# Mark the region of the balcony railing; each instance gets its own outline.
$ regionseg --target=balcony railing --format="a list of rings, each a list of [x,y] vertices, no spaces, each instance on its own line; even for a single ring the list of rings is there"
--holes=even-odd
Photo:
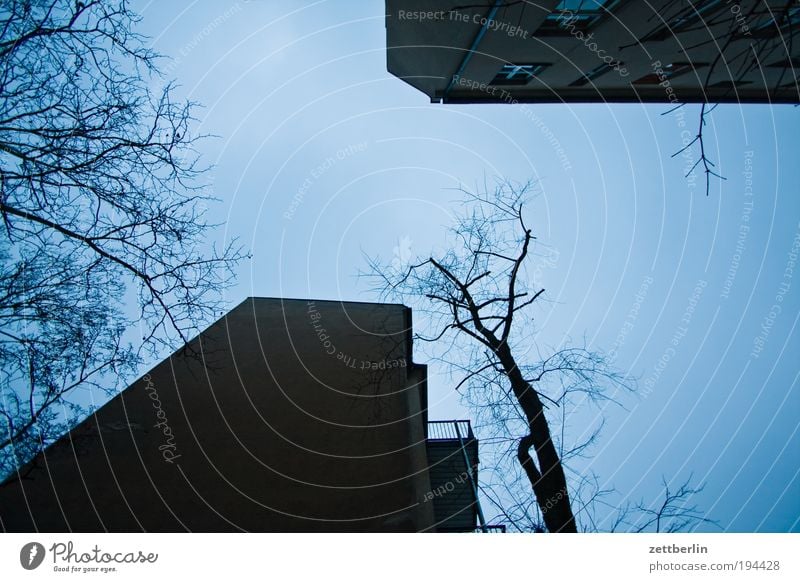
[[[476,533],[506,533],[506,526],[501,524],[491,525],[493,524],[487,524],[484,528],[476,527],[474,531]]]
[[[459,440],[463,439],[467,441],[475,439],[471,428],[471,424],[469,420],[448,420],[444,421],[428,421],[428,440]]]
[[[434,509],[439,525],[440,531],[474,531],[476,517],[479,524],[478,531],[487,532],[497,532],[498,528],[486,524],[479,500],[478,475],[478,443],[468,420],[448,420],[444,421],[429,421],[427,426],[428,456],[431,467],[431,481],[437,491],[444,490],[445,494],[434,500]]]

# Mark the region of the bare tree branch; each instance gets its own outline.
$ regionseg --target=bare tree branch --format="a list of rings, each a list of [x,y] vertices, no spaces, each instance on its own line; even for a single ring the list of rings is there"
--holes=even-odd
[[[88,410],[70,397],[79,388],[111,394],[129,378],[146,355],[152,357],[185,344],[199,328],[221,314],[223,290],[232,283],[235,265],[246,256],[234,240],[217,248],[207,237],[215,225],[204,218],[213,199],[206,194],[205,169],[194,147],[203,136],[191,136],[193,103],[175,102],[170,81],[159,90],[153,88],[158,77],[157,56],[134,29],[138,20],[125,1],[8,0],[0,16],[0,326],[0,480],[13,474],[43,446],[47,446]]]

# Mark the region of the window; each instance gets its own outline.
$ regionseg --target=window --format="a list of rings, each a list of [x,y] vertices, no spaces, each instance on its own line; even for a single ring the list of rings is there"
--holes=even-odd
[[[643,41],[654,40],[665,40],[680,32],[685,32],[696,27],[702,29],[712,24],[704,20],[720,9],[724,7],[723,0],[707,0],[704,2],[696,2],[681,10],[676,14],[670,18],[666,19],[666,24],[655,31],[647,35],[642,39]]]
[[[714,9],[723,1],[721,0],[709,0],[705,2],[699,3],[693,6],[690,6],[675,18],[668,22],[669,27],[674,32],[686,27],[696,21],[701,20],[703,16],[712,13]]]
[[[562,0],[551,13],[547,15],[543,23],[537,33],[554,34],[569,34],[576,30],[585,30],[591,27],[620,2],[620,0]]]
[[[749,29],[754,36],[763,37],[768,37],[791,33],[789,28],[800,26],[800,6],[796,6],[785,8],[777,8],[771,11],[758,11],[753,16],[758,18],[757,23]]]
[[[586,73],[578,79],[568,85],[574,87],[582,86],[596,79],[610,71],[622,66],[624,63],[620,62],[616,62],[612,64],[603,63]]]
[[[665,80],[672,79],[689,72],[701,66],[705,66],[705,63],[676,62],[665,66],[660,70],[641,77],[632,83],[639,85],[657,85]]]
[[[792,57],[784,59],[766,65],[767,67],[774,68],[800,69],[800,57]]]
[[[526,64],[505,64],[493,79],[490,85],[522,85],[526,84],[549,65],[545,63],[530,63]]]

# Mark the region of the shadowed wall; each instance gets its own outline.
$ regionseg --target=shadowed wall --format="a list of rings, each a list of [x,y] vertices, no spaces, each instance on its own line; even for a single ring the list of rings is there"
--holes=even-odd
[[[411,363],[410,310],[400,305],[253,298],[245,301],[190,343],[191,353],[182,349],[152,369],[36,459],[37,468],[26,479],[0,487],[0,520],[5,531],[420,531],[434,527],[431,504],[420,503],[430,488],[425,451],[426,368]]]

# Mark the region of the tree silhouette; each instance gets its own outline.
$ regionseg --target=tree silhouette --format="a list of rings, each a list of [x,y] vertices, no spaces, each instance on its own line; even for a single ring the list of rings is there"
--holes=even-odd
[[[371,259],[371,271],[384,295],[416,303],[419,298],[427,300],[422,308],[432,320],[435,328],[431,336],[419,338],[428,341],[451,341],[446,357],[465,374],[456,388],[466,387],[495,413],[502,415],[501,426],[519,430],[516,440],[516,458],[533,491],[544,523],[550,532],[577,532],[562,461],[545,412],[545,402],[559,406],[578,391],[599,398],[603,392],[594,382],[601,378],[620,381],[599,355],[583,348],[571,347],[556,350],[532,365],[519,360],[534,332],[529,312],[545,291],[531,286],[525,273],[535,239],[523,213],[531,185],[516,186],[503,182],[493,194],[464,192],[468,199],[467,212],[459,218],[452,232],[457,245],[439,257],[429,257],[414,264],[402,272]]]
[[[203,218],[210,199],[201,179],[206,169],[199,165],[191,130],[193,104],[175,101],[170,82],[160,92],[151,88],[158,81],[157,56],[133,29],[138,19],[124,0],[76,2],[61,0],[9,0],[0,11],[0,266],[0,477],[7,476],[60,433],[86,408],[66,398],[77,389],[99,388],[110,392],[134,369],[144,353],[186,342],[199,324],[220,313],[221,292],[232,280],[234,266],[244,255],[234,242],[218,250],[204,239],[212,225]]]
[[[502,522],[519,531],[575,532],[600,530],[595,513],[612,491],[599,489],[597,477],[570,470],[569,460],[586,455],[600,433],[602,422],[584,427],[580,442],[569,442],[567,423],[586,403],[614,401],[619,393],[633,390],[634,382],[614,369],[603,353],[566,340],[551,349],[539,343],[533,313],[547,295],[534,281],[536,240],[526,214],[533,190],[532,185],[501,181],[492,192],[460,190],[466,199],[450,233],[449,248],[439,254],[415,259],[407,268],[368,257],[368,276],[381,297],[410,304],[431,329],[417,334],[415,339],[436,344],[439,359],[460,378],[455,386],[475,416],[476,427],[485,452],[482,456],[482,492]],[[643,531],[662,521],[677,530],[705,519],[696,507],[684,508],[685,499],[698,491],[686,483],[675,494],[668,490],[664,507],[657,511],[662,519],[648,520]],[[613,527],[634,529],[639,515],[651,516],[650,510],[644,504],[623,507]]]

